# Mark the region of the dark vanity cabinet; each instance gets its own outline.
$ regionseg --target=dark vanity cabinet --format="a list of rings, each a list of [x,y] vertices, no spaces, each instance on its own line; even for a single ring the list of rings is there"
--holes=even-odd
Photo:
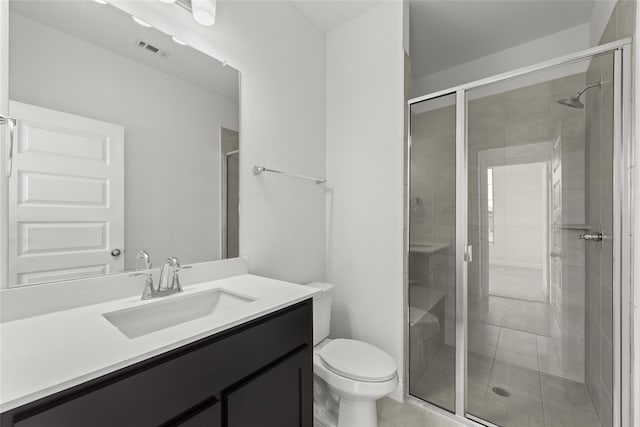
[[[70,427],[171,426],[194,427],[215,426],[244,427],[290,427],[298,426],[311,427],[313,423],[312,318],[311,299],[298,304],[152,358],[2,414],[2,427]]]

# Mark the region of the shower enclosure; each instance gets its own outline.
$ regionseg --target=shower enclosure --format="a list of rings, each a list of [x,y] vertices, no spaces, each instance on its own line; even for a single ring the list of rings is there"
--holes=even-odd
[[[415,401],[485,425],[516,426],[625,426],[626,413],[628,357],[626,301],[628,281],[628,191],[625,164],[629,155],[630,79],[630,40],[626,39],[535,66],[410,100],[410,131],[408,155],[407,238],[407,394]]]

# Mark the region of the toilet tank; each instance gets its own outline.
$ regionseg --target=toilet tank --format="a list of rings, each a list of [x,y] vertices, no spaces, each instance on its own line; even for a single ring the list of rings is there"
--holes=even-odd
[[[331,311],[331,297],[333,285],[331,284],[319,282],[313,282],[306,285],[322,290],[323,291],[313,297],[313,344],[315,346],[329,336]]]

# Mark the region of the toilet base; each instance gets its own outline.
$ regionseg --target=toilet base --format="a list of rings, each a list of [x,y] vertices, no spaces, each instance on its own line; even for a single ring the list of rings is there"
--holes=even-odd
[[[338,427],[378,427],[378,422],[377,413],[376,400],[353,400],[343,397],[340,398],[339,406]]]

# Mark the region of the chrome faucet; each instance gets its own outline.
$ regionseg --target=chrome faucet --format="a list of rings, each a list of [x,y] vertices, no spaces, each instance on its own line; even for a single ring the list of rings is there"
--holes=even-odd
[[[182,289],[179,278],[179,272],[182,268],[177,258],[175,257],[168,257],[163,265],[161,269],[157,292],[161,292],[168,294],[182,292]]]
[[[152,266],[148,253],[144,250],[140,250],[135,258],[145,261],[146,271],[131,273],[128,277],[134,277],[142,275],[146,275],[145,287],[141,299],[144,300],[170,295],[176,293],[182,292],[182,288],[179,277],[179,271],[184,268],[191,268],[191,266],[182,267],[176,257],[171,257],[167,258],[161,269],[159,281],[157,287],[154,286],[151,270]]]

